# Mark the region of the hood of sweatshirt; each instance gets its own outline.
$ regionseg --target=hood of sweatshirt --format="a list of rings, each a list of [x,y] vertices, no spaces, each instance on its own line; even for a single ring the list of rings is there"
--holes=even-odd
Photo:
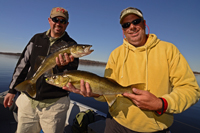
[[[160,41],[155,34],[149,34],[147,41],[146,41],[145,45],[138,47],[136,47],[129,43],[126,38],[123,40],[124,49],[125,47],[127,50],[138,51],[144,51],[148,49],[150,49],[155,46],[156,46],[159,41]]]
[[[121,78],[123,78],[123,71],[124,65],[128,56],[129,51],[135,52],[138,51],[136,52],[141,52],[145,51],[146,53],[146,77],[148,77],[148,66],[147,68],[148,62],[148,54],[151,49],[157,45],[160,40],[159,40],[155,34],[149,34],[147,41],[146,41],[145,45],[138,47],[136,47],[129,43],[126,38],[124,38],[123,43],[123,47],[125,52],[124,57],[122,68],[122,73]],[[148,90],[148,84],[146,84],[146,90]],[[148,80],[148,78],[145,79]],[[148,83],[148,81],[145,82]]]

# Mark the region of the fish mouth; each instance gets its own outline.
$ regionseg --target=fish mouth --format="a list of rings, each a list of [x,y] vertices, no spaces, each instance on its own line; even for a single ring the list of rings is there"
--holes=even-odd
[[[89,49],[93,46],[91,45],[83,45],[83,46],[80,44],[76,44],[78,45],[76,46],[81,45],[82,48],[75,51],[71,51],[71,53],[75,58],[84,57],[82,56],[88,55],[94,51],[95,50]]]
[[[87,47],[86,47],[84,51],[84,52],[89,53],[93,52],[95,50],[91,49],[89,49],[93,46],[91,45]]]

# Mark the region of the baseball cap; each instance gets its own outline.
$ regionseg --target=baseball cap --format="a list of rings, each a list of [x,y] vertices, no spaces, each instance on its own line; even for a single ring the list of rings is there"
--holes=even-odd
[[[139,17],[143,18],[143,14],[142,13],[139,9],[131,7],[129,7],[123,10],[122,11],[120,15],[120,24],[121,24],[124,17],[130,14],[134,14],[139,16]]]
[[[50,15],[51,19],[52,18],[59,16],[64,17],[67,21],[69,17],[68,11],[65,9],[61,7],[55,7],[53,8],[52,9]]]

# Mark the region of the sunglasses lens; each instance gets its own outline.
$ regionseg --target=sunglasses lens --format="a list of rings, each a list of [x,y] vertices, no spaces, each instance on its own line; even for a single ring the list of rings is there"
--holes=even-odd
[[[137,19],[131,22],[135,25],[136,25],[140,23],[141,21],[141,19]]]
[[[129,21],[128,23],[126,23],[122,24],[123,29],[124,28],[128,28],[130,25]]]
[[[122,24],[123,29],[124,28],[126,28],[130,27],[130,24],[133,23],[131,24],[136,25],[140,23],[142,19],[142,18],[138,19],[135,20],[130,23],[130,22]]]
[[[65,24],[66,24],[66,20],[64,19],[60,19],[60,23]]]
[[[53,22],[58,23],[60,20],[60,23],[65,24],[66,24],[67,21],[64,19],[59,19],[56,17],[52,18],[51,18]]]
[[[56,23],[60,20],[59,19],[55,17],[51,19],[53,20],[52,21]]]

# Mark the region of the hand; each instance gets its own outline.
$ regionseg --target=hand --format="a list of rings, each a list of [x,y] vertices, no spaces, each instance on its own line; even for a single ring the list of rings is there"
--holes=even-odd
[[[64,86],[63,89],[77,94],[83,95],[85,97],[99,97],[100,95],[92,93],[92,91],[88,82],[84,83],[84,80],[81,80],[80,83],[80,89],[75,88],[71,83],[70,84],[69,82],[67,86],[69,87]]]
[[[56,65],[59,67],[63,67],[61,66],[69,65],[67,64],[71,62],[75,59],[74,58],[71,54],[69,57],[67,53],[64,53],[64,58],[66,59],[63,59],[63,57],[60,53],[58,57],[56,57]]]
[[[147,91],[141,90],[134,88],[132,89],[133,93],[133,94],[128,93],[124,93],[123,96],[127,97],[132,100],[132,101],[135,105],[141,109],[145,110],[158,111],[162,109],[162,103],[161,99],[157,98],[156,96],[151,93]]]
[[[10,107],[11,106],[13,102],[13,98],[15,97],[15,94],[7,93],[5,97],[4,98],[4,102],[3,103],[5,108],[8,107]]]

